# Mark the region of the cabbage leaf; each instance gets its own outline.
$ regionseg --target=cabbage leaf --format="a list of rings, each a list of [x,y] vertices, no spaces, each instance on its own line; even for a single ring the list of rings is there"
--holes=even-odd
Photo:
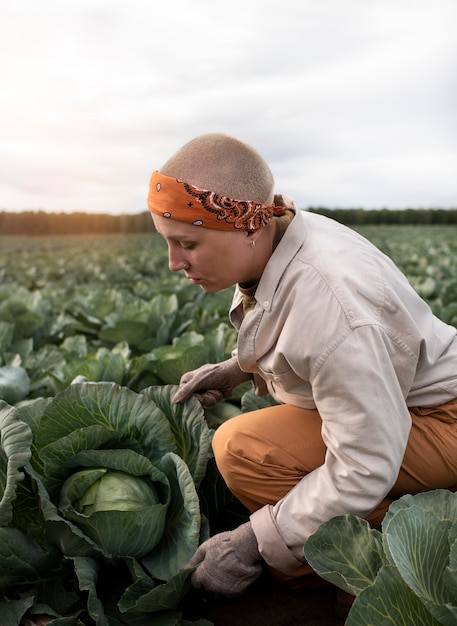
[[[397,626],[413,624],[432,626],[439,624],[454,626],[457,622],[457,494],[445,489],[438,489],[414,495],[405,495],[392,503],[382,523],[382,533],[370,528],[368,522],[354,515],[338,516],[320,526],[304,545],[304,554],[309,563],[321,577],[357,597],[346,620],[347,626],[363,626],[373,620]]]
[[[60,588],[62,581],[71,577],[82,594],[63,594],[65,614],[76,615],[84,609],[98,625],[127,624],[150,624],[152,612],[155,624],[181,624],[180,602],[189,589],[192,570],[184,568],[200,543],[209,537],[209,524],[201,510],[198,489],[206,473],[212,433],[206,423],[203,409],[195,399],[175,406],[171,400],[177,388],[171,385],[149,388],[140,393],[111,382],[77,382],[50,399],[33,401],[18,408],[0,403],[0,593],[5,594],[19,584],[28,587],[34,603],[20,602],[17,607],[46,606],[51,615],[51,587]],[[114,581],[107,590],[106,580]],[[28,523],[15,523],[22,517]]]

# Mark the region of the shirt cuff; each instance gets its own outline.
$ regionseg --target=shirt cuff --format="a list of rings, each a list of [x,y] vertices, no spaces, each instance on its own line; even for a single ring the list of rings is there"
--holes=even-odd
[[[292,574],[306,561],[303,555],[303,561],[299,561],[290,550],[284,541],[277,527],[273,514],[273,506],[267,505],[250,515],[250,519],[252,527],[257,539],[259,552],[268,565],[286,574]]]

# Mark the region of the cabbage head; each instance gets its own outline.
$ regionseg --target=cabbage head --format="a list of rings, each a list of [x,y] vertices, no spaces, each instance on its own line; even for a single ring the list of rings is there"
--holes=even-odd
[[[25,469],[27,478],[39,504],[37,517],[42,519],[45,531],[40,538],[41,549],[44,535],[53,555],[57,549],[66,564],[70,563],[82,597],[87,598],[86,610],[97,625],[157,623],[180,623],[180,601],[190,588],[191,571],[185,568],[199,544],[209,536],[208,522],[201,512],[198,489],[205,474],[210,452],[211,432],[205,421],[203,410],[195,399],[179,405],[172,404],[173,386],[151,387],[139,393],[110,382],[84,383],[72,385],[51,399],[8,410],[9,419],[24,424],[32,434],[31,458]],[[7,587],[8,576],[14,566],[6,562],[0,565],[0,595]],[[0,527],[0,547],[2,543],[2,532],[8,530]]]
[[[1,399],[10,404],[15,404],[25,398],[29,394],[30,388],[30,379],[25,369],[20,366],[11,366],[13,365],[0,367],[0,399]]]
[[[76,472],[68,478],[62,486],[59,508],[65,519],[72,521],[81,529],[107,553],[116,556],[144,556],[159,543],[163,535],[167,516],[167,510],[171,500],[171,494],[167,484],[167,477],[153,467],[148,467],[149,473],[143,476],[132,475],[124,471],[111,470],[106,468],[96,468]]]
[[[104,511],[133,511],[140,510],[152,504],[157,504],[159,500],[156,490],[141,477],[132,476],[124,472],[109,471],[104,468],[93,472],[86,470],[73,475],[72,480],[84,480],[85,477],[92,478],[89,488],[85,489],[80,499],[76,501],[75,508],[85,516],[89,516],[93,513]]]

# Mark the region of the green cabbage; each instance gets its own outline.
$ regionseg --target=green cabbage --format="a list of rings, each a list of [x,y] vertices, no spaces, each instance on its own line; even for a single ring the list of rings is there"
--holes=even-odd
[[[132,476],[124,472],[110,472],[105,468],[98,470],[101,474],[87,489],[82,496],[74,505],[77,510],[84,515],[88,516],[95,512],[104,511],[136,511],[159,502],[156,489],[144,479]],[[74,473],[73,478],[78,480],[97,472],[85,471]]]
[[[25,398],[29,394],[30,388],[30,379],[25,369],[19,366],[4,366],[0,368],[0,399],[1,399],[10,404],[15,404]]]
[[[17,584],[34,587],[31,606],[53,605],[52,611],[63,616],[86,610],[97,625],[155,623],[180,624],[180,601],[190,588],[191,571],[185,567],[200,543],[209,537],[209,525],[201,510],[198,490],[205,475],[210,453],[211,432],[206,423],[202,406],[194,399],[176,406],[171,402],[176,386],[151,387],[139,393],[111,382],[75,383],[53,398],[43,399],[15,408],[3,403],[0,407],[0,480],[0,541],[0,597]],[[83,610],[63,587],[75,579],[81,592],[77,602],[87,602]]]

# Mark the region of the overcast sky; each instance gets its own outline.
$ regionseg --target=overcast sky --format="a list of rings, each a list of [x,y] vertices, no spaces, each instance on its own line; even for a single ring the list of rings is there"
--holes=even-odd
[[[28,209],[130,213],[145,210],[149,176],[186,142],[205,132],[225,132],[254,146],[267,160],[276,179],[276,191],[294,197],[299,206],[390,208],[419,207],[457,207],[457,0],[169,0],[0,0],[0,211]]]

